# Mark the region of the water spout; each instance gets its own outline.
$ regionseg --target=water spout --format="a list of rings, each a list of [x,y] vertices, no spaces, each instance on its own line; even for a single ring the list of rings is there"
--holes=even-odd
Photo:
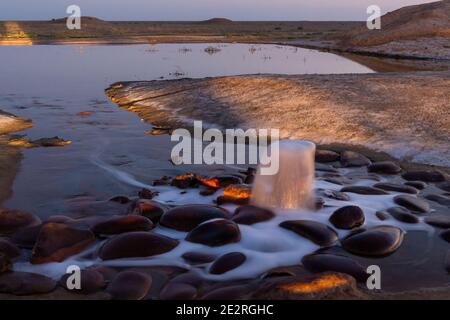
[[[279,143],[279,171],[274,175],[261,175],[259,169],[255,179],[252,194],[252,203],[260,207],[290,209],[312,209],[314,206],[314,195],[313,188],[315,173],[315,144],[309,141],[295,140],[284,140]]]

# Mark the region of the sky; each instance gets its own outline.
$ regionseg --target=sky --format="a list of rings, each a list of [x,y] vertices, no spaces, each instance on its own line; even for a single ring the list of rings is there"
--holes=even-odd
[[[107,20],[182,20],[186,21],[193,20],[203,20],[215,17],[224,17],[235,20],[289,20],[293,21],[304,20],[367,20],[366,8],[370,5],[377,4],[381,9],[383,14],[407,5],[411,5],[436,1],[434,0],[0,0],[0,20],[48,20],[52,18],[60,18],[66,16],[66,8],[70,5],[74,4],[79,6],[83,16],[94,16]]]

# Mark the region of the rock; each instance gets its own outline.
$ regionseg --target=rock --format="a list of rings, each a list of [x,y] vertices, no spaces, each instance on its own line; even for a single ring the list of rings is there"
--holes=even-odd
[[[234,286],[229,286],[217,288],[208,292],[202,296],[201,300],[222,300],[222,301],[226,300],[230,301],[231,300],[243,300],[248,293],[251,288],[247,285],[232,285]]]
[[[401,176],[406,180],[411,181],[435,182],[441,182],[445,181],[445,175],[438,171],[410,171],[405,173]]]
[[[237,198],[225,196],[218,196],[216,200],[217,205],[232,204],[240,205],[244,205],[249,204],[250,200],[249,198]]]
[[[183,259],[187,261],[191,264],[202,264],[209,263],[215,260],[217,256],[208,254],[197,252],[187,252],[182,255]]]
[[[214,189],[225,188],[231,185],[236,185],[243,184],[243,182],[242,178],[236,176],[228,175],[224,175],[222,176],[218,176],[211,178],[199,178],[199,182],[203,185]]]
[[[334,162],[339,160],[340,156],[339,154],[335,152],[330,150],[326,150],[316,149],[315,156],[315,161],[321,163],[325,163]]]
[[[196,175],[192,173],[185,173],[187,174],[177,176],[172,179],[171,184],[171,185],[176,187],[180,189],[184,189],[193,188],[199,185],[199,181]]]
[[[436,184],[436,186],[442,190],[449,192],[450,192],[450,181],[446,181],[441,183]]]
[[[72,142],[68,140],[65,140],[62,138],[55,136],[56,137],[47,138],[43,138],[31,141],[30,143],[34,146],[37,147],[62,147],[71,144]]]
[[[318,171],[325,172],[333,175],[333,177],[336,177],[336,174],[339,178],[339,171],[334,167],[332,165],[320,163],[315,163],[315,170]]]
[[[63,275],[59,282],[62,287],[71,292],[85,294],[91,294],[99,291],[106,287],[106,283],[104,277],[100,272],[94,269],[86,269],[81,271],[80,284],[80,288],[69,289],[73,287],[68,287],[68,285],[74,285],[72,279],[69,279],[72,274],[67,274]]]
[[[130,206],[129,210],[129,214],[139,215],[147,218],[151,220],[155,224],[159,222],[162,216],[165,212],[167,210],[165,206],[158,202],[144,199],[140,199],[135,202]]]
[[[442,231],[440,235],[441,238],[450,243],[450,229],[449,229]]]
[[[373,186],[373,187],[384,190],[389,191],[404,193],[413,194],[417,194],[420,192],[416,188],[409,186],[392,183],[378,183]]]
[[[354,233],[341,240],[342,245],[345,250],[356,255],[373,257],[386,256],[396,251],[402,243],[404,237],[404,233],[400,228],[389,226],[379,226],[369,229]]]
[[[429,212],[430,210],[430,206],[427,202],[416,197],[411,196],[407,195],[400,195],[393,198],[395,203],[412,211],[423,213]]]
[[[61,262],[70,256],[79,253],[92,243],[95,241],[95,235],[89,230],[80,230],[64,224],[52,223],[45,223],[40,232],[33,250],[30,262],[33,264],[39,264],[53,262]]]
[[[425,196],[426,199],[431,201],[436,202],[441,205],[450,207],[450,198],[442,195],[435,194],[432,194]]]
[[[33,214],[18,210],[0,208],[0,235],[8,235],[16,232],[22,228],[34,226],[39,225],[41,222],[39,218]]]
[[[13,259],[19,257],[21,254],[20,250],[16,245],[9,241],[5,239],[0,239],[0,253],[2,253],[4,254],[11,259]]]
[[[0,253],[0,274],[4,273],[11,270],[12,264],[10,258],[5,254],[1,252]]]
[[[147,232],[137,231],[139,232],[131,232],[118,235],[108,240],[100,250],[99,257],[104,260],[138,257],[145,257],[157,255],[170,251],[178,245],[178,241],[165,236]]]
[[[105,221],[100,222],[96,224],[92,227],[92,231],[97,235],[111,235],[134,231],[148,231],[154,228],[152,221],[147,218],[143,216],[135,215],[129,215],[127,216],[120,216],[111,218]]]
[[[422,190],[426,188],[427,186],[428,185],[424,182],[420,181],[408,181],[403,184],[409,186],[410,186],[419,190]]]
[[[170,282],[161,290],[159,297],[162,300],[194,300],[197,296],[197,289],[193,286],[188,284],[182,283],[174,283]]]
[[[118,195],[120,196],[116,196],[110,199],[109,201],[114,202],[116,202],[122,204],[126,204],[132,201],[128,198],[129,197]]]
[[[381,189],[376,188],[368,186],[348,186],[343,188],[339,191],[344,192],[346,192],[359,194],[366,195],[385,195],[389,194],[389,193]]]
[[[356,206],[346,206],[338,209],[330,216],[329,220],[336,228],[341,229],[352,229],[360,226],[364,224],[365,218],[363,211],[360,207]]]
[[[241,238],[240,230],[237,224],[232,221],[222,219],[203,223],[198,226],[188,233],[186,237],[186,241],[196,243],[200,243],[209,246],[213,247],[220,246],[232,243],[239,242]]]
[[[239,224],[250,225],[270,220],[276,215],[270,210],[258,207],[251,205],[247,205],[245,206],[241,206],[236,209],[232,218],[233,221]]]
[[[42,294],[47,293],[53,291],[56,287],[57,283],[53,280],[45,276],[39,274],[22,272],[9,272],[0,275],[0,293],[4,293],[16,295],[25,295]]]
[[[159,179],[153,181],[152,185],[155,186],[165,186],[170,184],[171,182],[171,178],[168,176],[164,176]]]
[[[371,172],[383,174],[397,174],[401,172],[402,170],[398,165],[393,162],[389,161],[384,161],[380,162],[376,162],[370,165],[369,164],[368,171]]]
[[[318,222],[307,220],[292,220],[280,223],[280,227],[287,229],[294,232],[299,235],[308,239],[318,245],[323,247],[333,245],[338,239],[337,233],[331,228],[324,224]]]
[[[372,163],[371,162],[368,158],[356,152],[350,151],[345,151],[341,153],[340,158],[341,163],[343,167],[357,167],[368,166]]]
[[[447,229],[448,228],[450,228],[450,216],[444,215],[434,215],[436,216],[431,216],[425,217],[425,221],[426,223],[435,227]]]
[[[153,191],[146,188],[143,188],[142,190],[138,192],[138,195],[140,199],[144,199],[149,200],[153,199],[154,197],[159,195],[159,191]]]
[[[164,226],[173,229],[181,231],[190,231],[196,227],[200,224],[206,221],[213,219],[225,219],[229,217],[228,211],[219,207],[207,205],[184,205],[186,206],[181,206],[171,209],[165,213],[161,218],[160,223]]]
[[[322,209],[325,205],[325,200],[323,198],[319,197],[315,197],[314,201],[314,205],[313,209],[315,209],[317,211]]]
[[[337,191],[333,190],[325,190],[321,193],[325,196],[329,198],[334,199],[340,201],[350,201],[350,196],[342,192]]]
[[[400,207],[393,207],[395,208],[390,208],[386,211],[397,220],[401,222],[413,224],[419,223],[419,219],[414,215],[410,213],[407,209]]]
[[[383,212],[379,211],[377,212],[375,213],[377,214],[375,214],[378,219],[382,221],[388,220],[389,219],[389,215]]]
[[[304,275],[293,277],[288,277],[261,288],[252,296],[259,300],[330,300],[343,299],[344,296],[350,299],[355,299],[355,297],[361,297],[361,293],[357,290],[356,281],[353,277],[346,274],[329,272],[318,275]]]
[[[246,257],[243,253],[237,252],[232,252],[223,255],[216,260],[211,266],[209,270],[209,273],[219,275],[219,274],[223,274],[240,266],[246,261]]]
[[[380,176],[374,173],[369,173],[354,171],[352,171],[348,173],[344,176],[348,179],[353,183],[356,181],[363,180],[367,180],[380,181],[382,180]]]
[[[450,250],[448,250],[446,255],[445,262],[445,266],[448,273],[450,273]]]
[[[368,277],[366,270],[362,265],[350,258],[345,256],[323,253],[319,254],[313,254],[303,257],[302,263],[306,269],[312,272],[316,273],[320,273],[330,271],[348,274],[353,277],[357,280],[361,282],[365,282]]]
[[[255,179],[255,175],[251,174],[250,174],[247,176],[246,177],[244,181],[245,184],[253,184]]]
[[[35,226],[23,228],[16,232],[11,236],[11,240],[19,247],[28,249],[32,249],[34,247],[35,243],[36,242],[40,232],[42,225],[39,225]]]
[[[123,271],[118,274],[113,280],[106,290],[110,293],[113,299],[118,300],[140,300],[144,299],[147,295],[151,287],[152,283],[152,278],[144,273],[132,271]]]

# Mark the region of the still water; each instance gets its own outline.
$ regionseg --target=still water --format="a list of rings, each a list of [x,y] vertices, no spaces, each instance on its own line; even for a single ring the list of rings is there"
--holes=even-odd
[[[189,77],[196,78],[231,75],[268,73],[275,74],[352,73],[370,73],[371,69],[345,58],[333,54],[287,46],[236,44],[163,44],[155,45],[99,46],[56,46],[0,47],[0,57],[3,62],[0,74],[0,109],[33,120],[34,127],[24,132],[32,139],[57,136],[74,141],[72,145],[61,148],[39,148],[25,150],[20,172],[15,180],[12,196],[4,206],[27,210],[44,217],[55,214],[70,214],[82,210],[87,210],[86,214],[96,214],[92,201],[105,199],[118,194],[134,194],[134,188],[117,180],[95,164],[99,160],[128,173],[145,183],[165,175],[177,174],[187,170],[196,171],[198,167],[174,167],[168,160],[170,156],[170,141],[168,136],[150,136],[143,133],[152,126],[140,121],[135,114],[121,110],[105,96],[104,89],[118,81],[169,79]],[[76,116],[81,111],[93,112],[91,117]],[[210,174],[227,168],[210,167]],[[204,174],[206,168],[200,167]]]

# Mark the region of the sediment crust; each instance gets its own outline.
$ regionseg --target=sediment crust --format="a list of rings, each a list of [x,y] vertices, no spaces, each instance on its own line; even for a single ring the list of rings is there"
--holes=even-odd
[[[147,122],[173,126],[191,126],[193,119],[202,120],[206,123],[223,128],[280,128],[282,138],[296,138],[307,139],[324,144],[337,142],[364,146],[387,153],[403,160],[445,166],[450,166],[450,113],[448,107],[448,98],[450,94],[450,72],[414,72],[412,73],[321,75],[262,75],[159,81],[126,82],[113,84],[106,92],[112,100],[128,110],[138,113],[141,118]]]

